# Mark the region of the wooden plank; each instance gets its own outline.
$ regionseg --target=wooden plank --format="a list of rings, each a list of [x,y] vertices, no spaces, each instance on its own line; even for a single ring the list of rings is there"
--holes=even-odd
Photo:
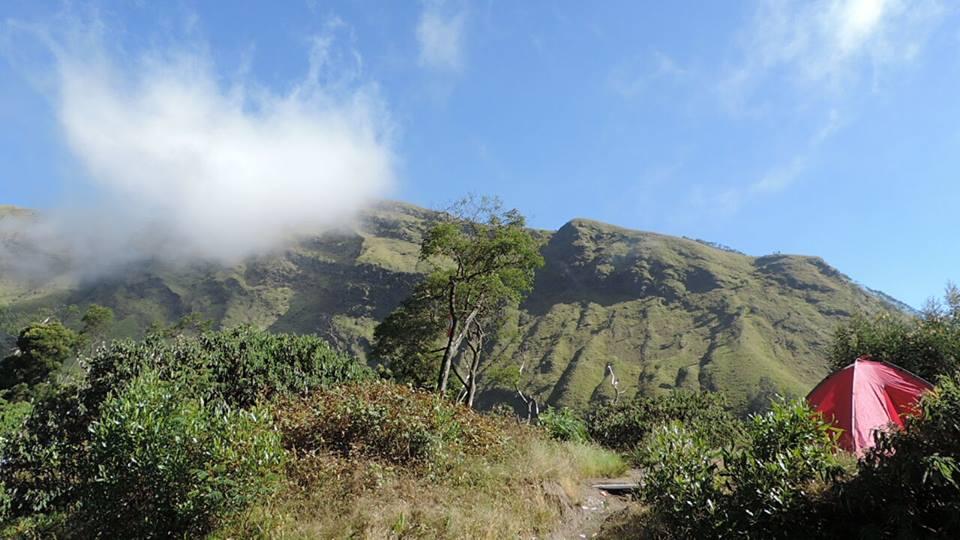
[[[614,482],[610,483],[597,483],[592,485],[592,487],[609,492],[625,492],[638,490],[640,487],[640,483],[630,482]]]

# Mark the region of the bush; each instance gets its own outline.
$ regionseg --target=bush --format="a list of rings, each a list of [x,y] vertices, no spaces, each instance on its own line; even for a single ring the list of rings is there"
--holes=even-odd
[[[9,402],[0,397],[0,448],[2,448],[3,441],[21,429],[26,418],[29,414],[32,408],[31,403],[22,401],[14,402]]]
[[[549,408],[539,415],[539,420],[540,426],[544,428],[551,438],[562,441],[568,441],[585,443],[590,440],[584,420],[579,417],[575,412],[568,408],[564,407],[559,409],[555,408]]]
[[[960,372],[940,378],[935,390],[924,395],[920,402],[922,415],[908,417],[904,429],[878,433],[876,446],[860,461],[857,476],[835,488],[835,498],[825,519],[833,523],[841,535],[847,528],[874,537],[960,537],[960,416]]]
[[[68,386],[60,388],[35,404],[19,431],[10,433],[2,448],[0,481],[4,486],[9,499],[4,519],[14,518],[61,509],[74,498],[74,490],[84,479],[81,461],[88,444],[90,434],[88,429],[92,418],[80,397],[77,387]]]
[[[137,378],[120,396],[113,396],[104,403],[99,420],[91,425],[90,450],[86,460],[89,477],[82,488],[77,518],[86,530],[113,537],[137,537],[197,536],[209,531],[225,516],[246,506],[257,496],[269,490],[282,462],[283,454],[279,434],[272,428],[270,415],[263,409],[237,410],[222,403],[193,398],[177,383],[162,380],[154,373],[148,372]]]
[[[698,432],[710,445],[721,445],[731,442],[739,436],[740,423],[729,411],[723,394],[700,392],[674,391],[663,396],[653,397],[638,397],[634,400],[597,406],[588,413],[586,420],[589,435],[600,444],[619,450],[633,450],[654,427],[674,421],[682,422],[689,430]]]
[[[817,480],[829,481],[834,479],[843,471],[835,458],[836,431],[800,400],[790,402],[773,402],[771,412],[750,417],[745,431],[748,444],[741,448],[725,449],[723,453],[724,473],[728,480],[730,495],[726,500],[729,533],[742,536],[782,537],[798,530],[810,530],[804,522],[806,498],[813,482]]]
[[[373,383],[351,384],[325,390],[300,399],[286,401],[280,408],[279,425],[283,433],[285,446],[302,456],[318,452],[332,452],[347,458],[360,457],[398,465],[441,467],[465,454],[497,454],[501,449],[507,436],[495,420],[458,405],[434,394],[415,390],[393,383],[382,381]]]
[[[180,336],[170,341],[154,336],[141,342],[119,341],[97,350],[88,361],[90,393],[99,398],[120,387],[146,369],[156,370],[162,378],[187,377],[186,382],[234,406],[247,407],[262,399],[278,395],[302,393],[345,381],[372,378],[373,372],[360,362],[335,351],[319,337],[308,335],[274,334],[251,327],[240,327],[222,332],[207,332],[197,336]]]
[[[834,457],[834,437],[830,428],[801,401],[775,404],[769,413],[752,416],[745,428],[743,445],[720,448],[710,442],[702,432],[690,429],[677,422],[659,426],[652,431],[644,446],[638,449],[638,460],[646,464],[648,472],[642,496],[650,506],[650,512],[644,518],[644,530],[658,537],[744,537],[773,538],[809,535],[813,529],[808,521],[809,492],[817,480],[832,480],[841,470]]]
[[[657,537],[679,538],[684,536],[696,538],[716,536],[722,531],[726,521],[719,503],[724,495],[722,491],[723,481],[719,473],[720,452],[706,441],[702,434],[688,429],[677,420],[653,427],[645,444],[640,450],[637,460],[648,464],[641,497],[651,508],[651,513],[645,517],[647,532]]]
[[[260,400],[279,395],[300,394],[349,380],[364,380],[372,377],[372,372],[360,363],[337,353],[316,336],[273,335],[250,327],[221,332],[209,332],[198,336],[177,338],[168,342],[155,336],[141,342],[119,341],[99,348],[91,358],[81,358],[88,374],[80,384],[59,386],[35,403],[21,430],[12,435],[0,451],[0,482],[7,492],[7,519],[72,509],[86,483],[88,471],[84,468],[93,444],[91,427],[100,419],[101,409],[109,396],[123,396],[127,387],[145,373],[174,385],[180,394],[178,399],[222,403],[232,409],[249,408]]]

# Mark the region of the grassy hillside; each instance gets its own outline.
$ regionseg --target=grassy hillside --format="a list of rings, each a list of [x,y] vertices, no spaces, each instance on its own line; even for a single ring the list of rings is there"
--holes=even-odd
[[[517,345],[506,356],[526,362],[529,375],[522,382],[530,393],[546,397],[550,403],[579,406],[598,396],[614,393],[605,369],[609,362],[628,395],[636,391],[650,394],[677,387],[726,391],[742,404],[764,379],[779,389],[798,394],[804,393],[825,374],[824,353],[836,323],[854,313],[888,309],[885,304],[816,257],[778,255],[756,258],[714,248],[696,241],[623,229],[587,220],[573,220],[553,235],[545,248],[546,265],[520,319]]]
[[[887,300],[857,285],[819,258],[787,255],[752,257],[692,240],[629,230],[577,218],[553,233],[544,232],[546,263],[527,302],[510,322],[492,351],[497,360],[486,369],[484,404],[515,398],[512,379],[543,402],[577,407],[614,392],[606,376],[609,363],[626,393],[657,393],[676,387],[729,391],[735,404],[744,404],[762,383],[802,395],[827,372],[825,349],[835,325],[854,313],[898,309]],[[26,257],[53,257],[54,276],[16,276],[8,269],[0,274],[0,306],[7,309],[6,333],[39,311],[51,311],[66,319],[77,313],[67,307],[98,303],[112,307],[117,313],[116,335],[138,336],[151,324],[168,323],[195,312],[225,328],[245,322],[278,331],[319,333],[340,348],[365,357],[375,324],[398,304],[420,276],[417,256],[420,237],[432,212],[400,203],[385,203],[365,214],[354,228],[293,241],[284,249],[228,267],[205,264],[173,266],[155,261],[121,269],[107,277],[79,282],[69,277],[68,263],[21,242],[9,230],[0,238],[7,251]]]

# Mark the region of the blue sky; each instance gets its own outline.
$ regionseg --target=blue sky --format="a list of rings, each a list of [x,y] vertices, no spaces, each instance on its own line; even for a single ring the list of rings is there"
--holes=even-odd
[[[143,199],[150,208],[171,208],[209,192],[195,188],[208,177],[210,190],[240,173],[246,183],[235,190],[247,195],[214,212],[227,216],[232,208],[246,208],[239,220],[267,196],[272,213],[298,216],[319,208],[327,215],[381,195],[435,208],[469,192],[495,194],[526,213],[534,226],[555,229],[573,217],[587,217],[639,229],[713,240],[755,255],[779,252],[819,255],[855,279],[917,306],[940,292],[960,264],[954,213],[960,200],[960,14],[952,3],[927,0],[863,0],[718,2],[251,2],[142,2],[50,3],[12,0],[0,8],[0,202],[50,209],[93,198]],[[225,156],[248,155],[243,170],[205,161],[196,173],[196,159],[167,160],[185,129]],[[280,149],[245,152],[251,145],[272,147],[270,133],[297,147],[302,133],[326,158]],[[260,163],[288,165],[296,182],[257,176]],[[179,103],[173,119],[143,112],[154,103]],[[275,195],[313,182],[324,188],[311,197]],[[146,140],[170,145],[162,156],[134,144]],[[160,188],[181,198],[149,199]],[[327,170],[318,181],[300,170]],[[195,224],[199,217],[184,213],[176,219]],[[294,122],[289,111],[302,112],[307,121]],[[105,147],[105,133],[120,141]],[[221,112],[232,121],[208,120]]]

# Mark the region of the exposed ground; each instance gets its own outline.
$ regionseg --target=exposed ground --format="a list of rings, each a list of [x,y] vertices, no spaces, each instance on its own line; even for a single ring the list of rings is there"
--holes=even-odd
[[[597,478],[583,484],[577,497],[578,503],[566,509],[563,515],[563,520],[560,526],[547,537],[554,540],[599,538],[604,525],[612,517],[617,515],[627,509],[629,504],[629,494],[623,493],[609,492],[593,486],[597,483],[636,483],[640,476],[639,470],[630,470],[621,477],[613,478]]]

